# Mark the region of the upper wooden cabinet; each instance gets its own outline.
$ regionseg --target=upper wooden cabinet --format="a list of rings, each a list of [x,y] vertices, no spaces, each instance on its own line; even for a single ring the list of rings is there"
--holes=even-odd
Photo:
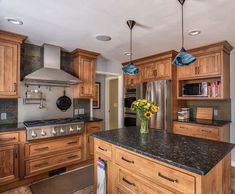
[[[172,61],[176,55],[177,53],[174,51],[168,51],[170,52],[166,52],[159,54],[150,56],[133,61],[134,64],[137,65],[140,71],[139,72],[136,76],[124,75],[124,87],[127,88],[135,87],[138,84],[143,82],[147,82],[157,80],[171,80],[173,72],[177,73],[176,72],[176,68],[173,64],[172,66]],[[124,66],[128,63],[123,63]]]
[[[222,42],[194,49],[188,50],[188,52],[195,56],[197,60],[196,60],[194,64],[188,65],[190,66],[177,67],[177,80],[178,78],[177,87],[178,99],[186,100],[193,99],[199,100],[200,99],[211,99],[209,100],[218,99],[226,99],[230,98],[230,53],[233,48],[226,40]],[[199,97],[187,96],[183,96],[182,91],[183,85],[189,83],[200,83],[203,82],[207,82],[209,86],[213,83],[218,82],[220,83],[220,87],[218,90],[220,91],[218,96]]]
[[[20,58],[20,50],[21,46],[20,45],[25,38],[26,40],[26,37],[24,36],[11,33],[3,31],[0,31],[0,98],[16,98],[18,97],[19,89],[19,80]]]
[[[99,54],[97,53],[84,50],[80,49],[77,49],[72,52],[74,59],[74,72],[77,77],[83,81],[83,82],[74,87],[74,98],[78,98],[89,99],[94,97],[95,90],[95,86],[96,66],[96,59]]]
[[[196,60],[194,64],[187,66],[178,67],[177,70],[178,79],[191,79],[209,77],[222,76],[222,74],[227,73],[229,72],[227,71],[223,71],[228,69],[226,68],[229,68],[229,59],[230,51],[232,50],[232,46],[226,41],[220,43],[214,44],[207,46],[194,49],[188,50],[188,52],[195,56],[197,60]]]

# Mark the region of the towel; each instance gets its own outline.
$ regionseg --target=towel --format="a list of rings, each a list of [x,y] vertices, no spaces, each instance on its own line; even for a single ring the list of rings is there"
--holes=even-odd
[[[102,160],[103,159],[98,159],[97,164],[97,194],[106,194],[106,161]]]

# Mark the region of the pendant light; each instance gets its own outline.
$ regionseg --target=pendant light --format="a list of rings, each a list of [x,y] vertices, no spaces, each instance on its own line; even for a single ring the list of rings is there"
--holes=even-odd
[[[189,65],[195,62],[196,60],[196,58],[187,52],[184,48],[184,28],[183,11],[183,6],[185,2],[185,0],[178,0],[182,7],[182,48],[178,54],[173,61],[173,65],[174,64],[177,66],[182,66]]]
[[[132,59],[132,54],[133,56],[132,49],[132,30],[136,23],[134,20],[129,20],[128,19],[127,24],[130,29],[130,58],[129,63],[122,68],[124,74],[134,75],[138,74],[139,70],[138,67],[133,64]]]

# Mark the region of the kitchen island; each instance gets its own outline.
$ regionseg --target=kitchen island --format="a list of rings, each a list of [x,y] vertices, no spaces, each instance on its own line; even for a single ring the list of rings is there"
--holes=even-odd
[[[95,153],[95,187],[97,184],[97,179],[96,175],[97,169],[97,161],[101,159],[106,162],[107,188],[107,193],[162,193],[207,194],[227,194],[231,193],[231,156],[230,152],[234,148],[233,144],[190,137],[163,132],[162,130],[150,129],[149,135],[141,135],[136,127],[132,127],[94,133],[92,137],[95,137],[94,145]]]

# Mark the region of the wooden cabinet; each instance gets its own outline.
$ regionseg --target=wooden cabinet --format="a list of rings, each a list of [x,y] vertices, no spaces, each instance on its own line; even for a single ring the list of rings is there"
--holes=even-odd
[[[165,163],[123,148],[95,138],[95,157],[94,172],[95,192],[97,187],[97,160],[102,159],[106,161],[107,165],[106,173],[107,187],[107,193],[112,194],[120,193],[121,194],[205,194],[210,193],[227,194],[231,193],[231,168],[231,155],[229,154],[223,159],[210,171],[204,175],[200,175]],[[99,147],[100,146],[104,150],[100,150]]]
[[[220,127],[216,126],[212,126],[199,124],[196,124],[186,123],[174,121],[173,126],[173,133],[189,136],[214,140],[221,141],[229,142],[230,140],[230,129],[229,124]]]
[[[101,122],[89,122],[85,124],[86,132],[86,140],[87,144],[86,145],[86,149],[87,153],[86,154],[86,158],[89,160],[94,158],[94,138],[91,136],[90,135],[95,132],[101,131],[102,130],[101,127]]]
[[[4,133],[1,133],[0,136],[0,185],[2,184],[6,184],[14,181],[18,179],[19,175],[19,145],[18,147],[19,136],[18,132],[6,133],[8,132]]]
[[[0,98],[16,98],[18,97],[19,89],[19,79],[20,59],[20,45],[22,41],[27,37],[3,31],[0,30]]]
[[[177,98],[182,100],[186,100],[195,99],[197,100],[204,99],[214,100],[219,99],[230,99],[230,53],[233,48],[227,41],[218,43],[198,48],[189,50],[187,51],[196,57],[195,63],[187,66],[177,67]],[[202,82],[207,82],[209,86],[213,86],[213,89],[209,90],[210,92],[207,97],[189,96],[183,96],[182,91],[184,84],[191,83],[200,83]],[[214,86],[215,84],[219,84],[219,86]],[[217,91],[218,95],[216,93]]]
[[[95,87],[96,66],[96,59],[99,54],[94,52],[86,51],[81,49],[77,49],[72,52],[74,59],[74,72],[77,77],[82,80],[82,83],[81,83],[76,86],[74,86],[74,98],[78,98],[89,99],[94,97]]]
[[[84,139],[83,135],[75,135],[73,136],[56,138],[54,139],[37,141],[25,144],[25,173],[26,177],[29,177],[47,172],[56,169],[79,163],[85,160],[84,156],[84,143],[83,139]]]
[[[170,80],[172,79],[172,75],[176,73],[176,67],[172,65],[172,61],[177,53],[174,51],[168,51],[170,52],[166,52],[159,54],[150,56],[133,61],[134,64],[137,65],[140,71],[138,75],[134,76],[126,75],[125,73],[124,78],[124,87],[127,88],[135,87],[138,84],[144,82],[148,82],[156,80]],[[123,63],[124,66],[127,63]]]

